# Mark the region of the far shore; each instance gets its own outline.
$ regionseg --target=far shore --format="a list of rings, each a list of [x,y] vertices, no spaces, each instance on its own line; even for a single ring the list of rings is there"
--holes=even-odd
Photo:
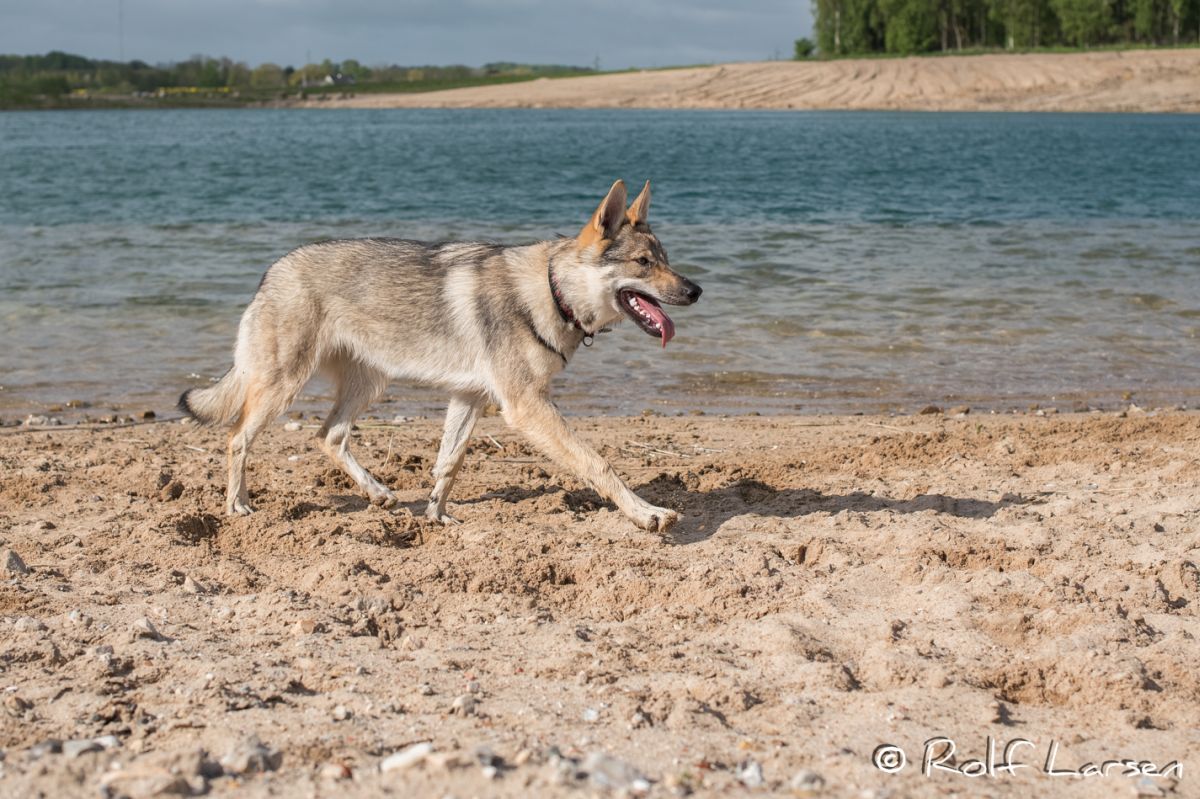
[[[584,108],[995,111],[1139,112],[1200,113],[1200,49],[1159,49],[1052,54],[1047,53],[743,63],[550,79],[413,94],[328,95],[274,103],[282,107],[361,108]]]

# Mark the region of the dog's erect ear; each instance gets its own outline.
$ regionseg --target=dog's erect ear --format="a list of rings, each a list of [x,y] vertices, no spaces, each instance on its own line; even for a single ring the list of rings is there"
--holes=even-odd
[[[577,238],[581,245],[586,246],[606,239],[611,240],[615,238],[620,228],[624,223],[625,206],[627,194],[623,181],[617,180],[613,185]]]
[[[629,222],[633,225],[640,223],[646,223],[650,204],[651,196],[650,181],[647,180],[641,192],[629,208],[626,215]]]

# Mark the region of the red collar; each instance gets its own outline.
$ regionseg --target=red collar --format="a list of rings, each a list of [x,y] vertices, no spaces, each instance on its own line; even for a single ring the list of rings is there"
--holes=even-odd
[[[551,292],[556,304],[556,308],[563,322],[587,334],[586,330],[574,314],[572,310],[565,300],[553,274],[552,267],[552,258],[548,264],[548,280]]]

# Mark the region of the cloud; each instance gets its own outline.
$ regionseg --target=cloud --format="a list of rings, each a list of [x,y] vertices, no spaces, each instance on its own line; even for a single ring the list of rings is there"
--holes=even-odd
[[[355,58],[364,63],[437,64],[509,61],[590,65],[597,56],[605,68],[764,59],[776,54],[787,58],[794,39],[810,33],[812,22],[807,1],[749,0],[739,3],[699,0],[375,0],[204,0],[0,0],[0,53],[36,53],[56,49],[96,57],[117,58],[123,40],[124,56],[154,62],[179,60],[200,53],[256,63],[301,64],[306,60]],[[118,4],[123,3],[123,37],[118,34]]]

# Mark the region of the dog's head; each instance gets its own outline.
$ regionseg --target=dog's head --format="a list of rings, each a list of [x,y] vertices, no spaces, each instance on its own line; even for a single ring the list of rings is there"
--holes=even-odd
[[[581,282],[586,288],[586,302],[600,326],[611,324],[627,314],[646,334],[661,338],[664,347],[674,334],[674,325],[660,305],[689,305],[697,301],[702,291],[700,286],[671,269],[665,249],[651,230],[647,220],[651,195],[649,180],[631,205],[626,209],[627,194],[623,181],[617,180],[576,239],[580,260]]]

